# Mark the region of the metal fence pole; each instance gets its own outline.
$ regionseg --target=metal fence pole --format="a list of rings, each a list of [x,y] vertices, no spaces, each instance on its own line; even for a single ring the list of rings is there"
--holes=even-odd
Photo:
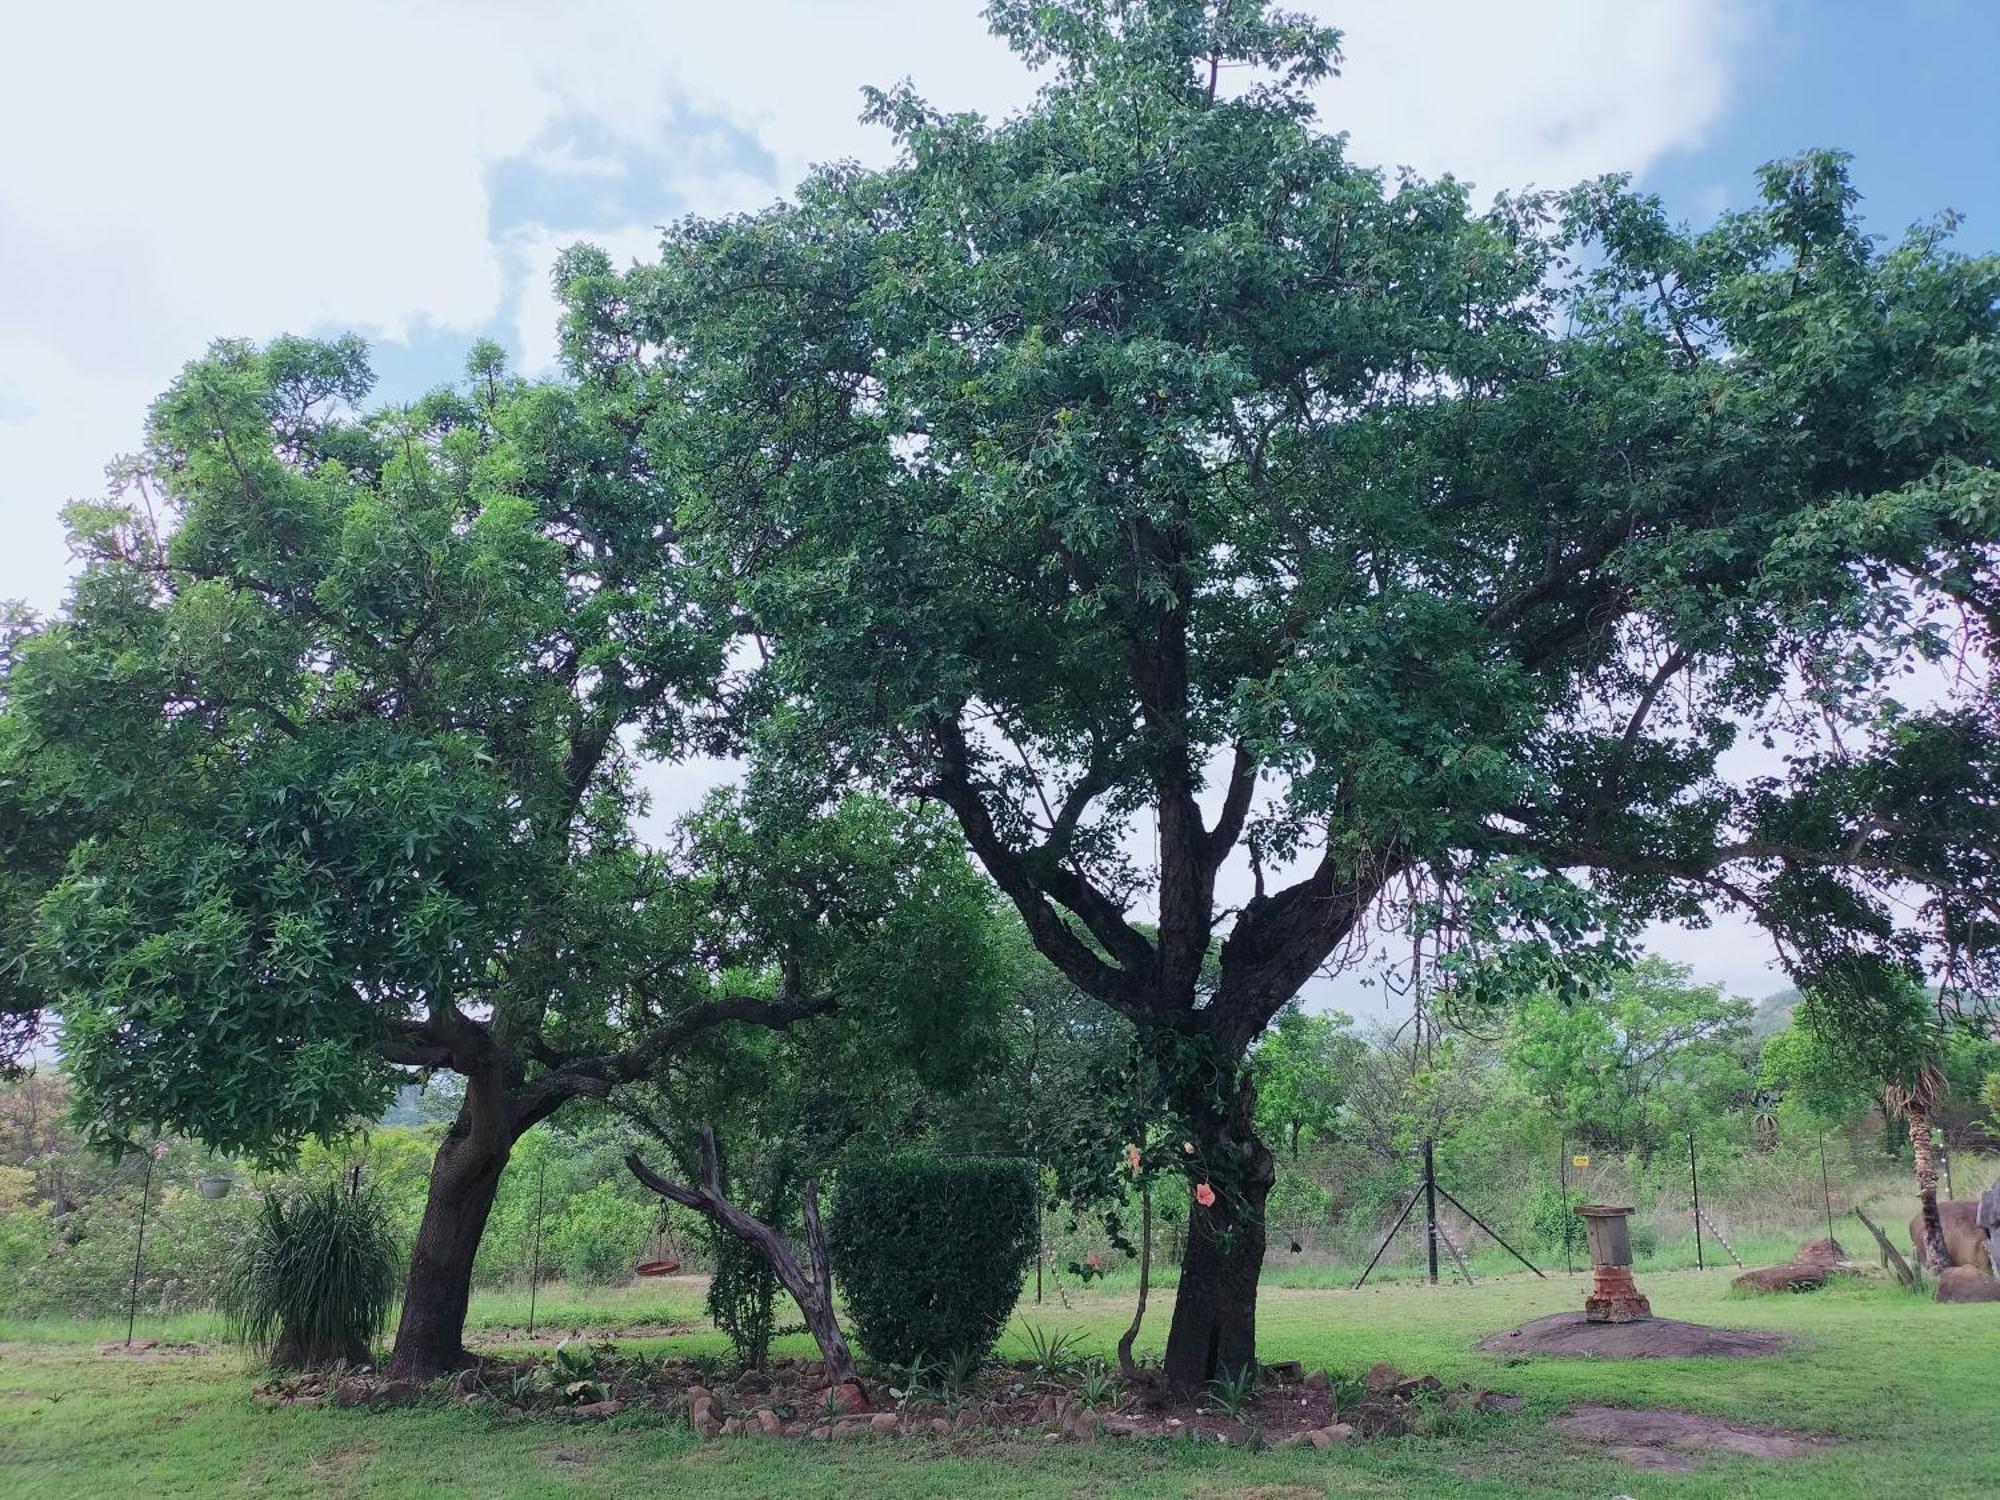
[[[142,1193],[128,1303],[128,1328],[124,1345],[129,1349],[132,1341],[136,1318],[137,1287],[140,1273],[152,1173],[157,1156],[158,1144],[157,1140],[148,1146],[146,1168],[142,1185]]]
[[[532,1339],[534,1332],[535,1314],[540,1270],[539,1245],[542,1226],[546,1170],[546,1158],[538,1163],[537,1197],[532,1239],[532,1262],[527,1330],[527,1337]]]
[[[1693,1216],[1698,1270],[1705,1268],[1702,1240],[1701,1213],[1695,1139],[1695,1134],[1691,1128],[1688,1132],[1688,1143],[1693,1204]]]
[[[1434,1286],[1438,1283],[1438,1230],[1433,1142],[1427,1137],[1424,1143],[1424,1183],[1427,1223],[1428,1283]]]
[[[1567,1180],[1568,1164],[1567,1142],[1565,1137],[1559,1144],[1560,1235],[1564,1249],[1566,1274],[1574,1275],[1571,1231],[1571,1208],[1568,1202],[1569,1193]]]

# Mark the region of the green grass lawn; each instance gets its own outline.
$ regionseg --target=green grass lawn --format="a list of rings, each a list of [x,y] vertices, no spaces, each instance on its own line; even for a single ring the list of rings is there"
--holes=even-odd
[[[1761,1361],[1507,1363],[1471,1349],[1481,1335],[1581,1301],[1583,1279],[1516,1277],[1467,1289],[1396,1285],[1356,1292],[1270,1286],[1260,1306],[1264,1356],[1356,1372],[1377,1359],[1526,1396],[1525,1410],[1452,1438],[1383,1440],[1347,1449],[1255,1452],[1194,1443],[998,1444],[960,1455],[941,1442],[895,1439],[837,1444],[738,1438],[705,1445],[664,1417],[635,1411],[595,1425],[513,1419],[445,1404],[404,1410],[261,1410],[248,1399],[254,1376],[237,1350],[141,1360],[97,1352],[123,1325],[0,1322],[0,1494],[30,1496],[520,1496],[619,1495],[846,1497],[1200,1496],[1241,1500],[1298,1500],[1318,1495],[1735,1497],[1964,1496],[2000,1494],[2000,1306],[1940,1307],[1882,1286],[1779,1299],[1731,1299],[1726,1270],[1653,1272],[1642,1279],[1658,1313],[1692,1320],[1784,1329],[1796,1335],[1789,1355]],[[1781,1465],[1711,1457],[1684,1475],[1633,1470],[1546,1432],[1545,1420],[1573,1400],[1672,1405],[1841,1436],[1838,1450]],[[699,1285],[682,1280],[540,1301],[537,1330],[607,1330],[699,1321]],[[1130,1310],[1122,1294],[1070,1292],[1071,1307],[1023,1305],[1002,1352],[1025,1353],[1024,1322],[1072,1328],[1107,1354]],[[506,1294],[476,1301],[474,1328],[506,1331],[525,1323],[525,1298]],[[141,1321],[142,1337],[210,1342],[220,1333],[212,1318]],[[705,1329],[632,1345],[689,1353],[726,1347]],[[1168,1308],[1157,1306],[1147,1328],[1157,1349]]]

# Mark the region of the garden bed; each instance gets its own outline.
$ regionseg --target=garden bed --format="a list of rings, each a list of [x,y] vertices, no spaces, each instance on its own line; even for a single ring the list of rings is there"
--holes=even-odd
[[[962,1449],[990,1441],[1090,1442],[1105,1439],[1193,1438],[1226,1444],[1328,1447],[1369,1438],[1453,1432],[1519,1407],[1520,1398],[1414,1376],[1382,1363],[1357,1378],[1301,1369],[1296,1363],[1267,1367],[1253,1389],[1222,1381],[1200,1399],[1173,1398],[1151,1377],[1128,1383],[1098,1362],[1057,1369],[1030,1359],[912,1380],[895,1375],[863,1384],[830,1382],[819,1361],[779,1358],[762,1370],[718,1371],[713,1361],[618,1354],[610,1344],[568,1344],[551,1361],[490,1359],[431,1387],[387,1379],[375,1371],[338,1371],[267,1380],[252,1395],[265,1407],[397,1405],[434,1401],[489,1407],[504,1418],[594,1421],[631,1412],[687,1422],[703,1440],[750,1435],[818,1440],[900,1436],[942,1441]]]

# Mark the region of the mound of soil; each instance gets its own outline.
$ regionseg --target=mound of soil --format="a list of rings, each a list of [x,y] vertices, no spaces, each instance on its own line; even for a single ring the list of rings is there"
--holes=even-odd
[[[1796,1458],[1832,1446],[1833,1440],[1764,1424],[1738,1422],[1672,1408],[1659,1407],[1638,1409],[1582,1404],[1552,1420],[1550,1430],[1575,1439],[1607,1446],[1613,1455],[1639,1468],[1680,1469],[1692,1468],[1693,1455],[1719,1452],[1764,1459]]]
[[[1782,1352],[1786,1341],[1781,1334],[1712,1327],[1663,1318],[1616,1324],[1589,1322],[1582,1311],[1566,1311],[1547,1316],[1484,1338],[1477,1346],[1480,1350],[1501,1355],[1618,1359],[1709,1357],[1744,1358],[1769,1356]]]

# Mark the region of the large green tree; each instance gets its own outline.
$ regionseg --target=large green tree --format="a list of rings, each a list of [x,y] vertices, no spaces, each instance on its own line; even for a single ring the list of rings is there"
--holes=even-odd
[[[901,153],[885,170],[827,167],[764,213],[672,227],[659,262],[619,276],[588,252],[565,261],[568,359],[589,385],[648,413],[647,442],[688,526],[768,647],[770,679],[801,706],[801,740],[950,812],[1043,951],[1079,989],[1178,1046],[1183,1114],[1218,1198],[1193,1224],[1165,1363],[1182,1387],[1251,1362],[1264,1200],[1273,1176],[1242,1060],[1268,1021],[1394,897],[1440,919],[1455,1000],[1547,977],[1611,901],[1634,915],[1699,919],[1717,901],[1763,920],[1804,974],[1858,948],[1965,967],[1992,940],[1995,736],[1979,693],[1922,710],[1892,701],[1897,672],[1994,627],[2000,262],[1952,255],[1937,224],[1885,245],[1862,233],[1842,159],[1820,154],[1766,169],[1761,204],[1689,233],[1617,179],[1476,211],[1459,183],[1382,178],[1316,125],[1309,90],[1335,71],[1337,34],[1256,0],[996,0],[991,22],[1047,83],[1031,108],[1002,122],[937,112],[906,87],[870,97]],[[1893,930],[1892,883],[1932,892],[1926,928]],[[1784,735],[1796,748],[1765,766],[1725,752]]]
[[[1695,1119],[1747,1101],[1755,1079],[1745,1057],[1750,1003],[1725,997],[1720,986],[1695,984],[1687,967],[1650,955],[1612,976],[1601,992],[1576,1001],[1540,994],[1521,1003],[1509,1017],[1504,1051],[1512,1072],[1568,1134],[1650,1154],[1674,1131],[1686,1128]]]
[[[641,842],[640,758],[725,747],[736,715],[724,654],[729,628],[690,588],[656,488],[616,411],[572,389],[509,378],[490,346],[475,353],[468,383],[405,408],[363,409],[370,378],[359,343],[283,339],[263,348],[224,343],[189,368],[153,410],[144,455],[119,471],[119,492],[69,516],[84,567],[61,614],[13,646],[0,739],[3,804],[72,839],[33,905],[29,970],[56,1010],[78,1110],[104,1143],[171,1128],[227,1149],[271,1155],[377,1114],[410,1068],[462,1074],[463,1100],[438,1152],[410,1262],[392,1365],[416,1376],[458,1364],[472,1263],[515,1140],[566,1103],[648,1078],[713,1025],[785,1026],[849,1002],[915,1016],[977,959],[986,899],[956,840],[878,800],[825,798],[801,779],[767,776],[704,804],[661,849]]]

